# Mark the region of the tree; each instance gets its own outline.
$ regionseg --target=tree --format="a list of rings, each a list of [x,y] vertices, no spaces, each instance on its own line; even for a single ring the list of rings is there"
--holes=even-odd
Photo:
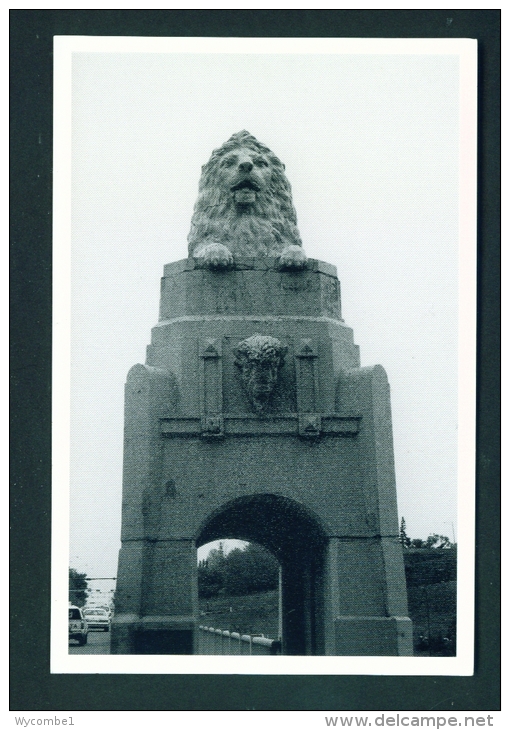
[[[223,587],[223,578],[220,571],[213,568],[209,568],[208,561],[204,560],[199,563],[198,568],[198,578],[199,598],[210,598],[216,596]]]
[[[406,523],[404,517],[401,518],[399,537],[399,541],[403,548],[409,548],[411,545],[411,541],[406,532]]]
[[[87,597],[87,591],[88,585],[86,573],[80,573],[73,568],[69,568],[69,602],[76,606],[81,607],[85,604]]]
[[[436,534],[429,534],[425,543],[425,547],[430,548],[438,549],[447,548],[451,548],[452,544],[447,536]]]
[[[250,543],[243,548],[235,548],[226,555],[220,543],[219,549],[211,551],[206,560],[200,562],[198,566],[198,574],[199,594],[200,598],[209,598],[219,595],[244,595],[255,592],[275,589],[278,585],[278,578],[279,564],[272,554],[256,543]]]
[[[228,554],[225,565],[224,582],[225,593],[229,595],[243,595],[255,592],[275,589],[278,584],[278,572],[279,564],[272,554],[256,543],[250,543],[243,549],[234,549]]]
[[[225,561],[227,557],[224,551],[223,544],[224,543],[220,542],[219,547],[211,550],[208,555],[206,560],[207,566],[210,569],[219,570],[220,572],[224,570]]]

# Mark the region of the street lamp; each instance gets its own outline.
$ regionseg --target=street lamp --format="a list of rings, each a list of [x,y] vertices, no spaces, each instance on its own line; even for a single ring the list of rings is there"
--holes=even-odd
[[[450,524],[452,528],[453,542],[453,544],[456,544],[456,540],[455,533],[454,525],[453,521],[445,521],[444,524]]]

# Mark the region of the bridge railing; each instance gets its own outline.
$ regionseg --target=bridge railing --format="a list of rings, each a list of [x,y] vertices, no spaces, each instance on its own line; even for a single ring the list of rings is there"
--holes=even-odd
[[[208,655],[274,655],[281,654],[281,642],[260,636],[243,635],[237,632],[233,632],[200,625],[198,639],[198,653]]]

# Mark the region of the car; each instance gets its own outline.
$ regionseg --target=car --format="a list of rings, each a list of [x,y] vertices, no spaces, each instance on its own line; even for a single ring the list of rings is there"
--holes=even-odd
[[[111,619],[112,614],[112,610],[110,606],[105,603],[100,603],[90,602],[92,603],[88,603],[84,606],[83,611],[86,612],[90,610],[91,609],[100,609],[106,611],[106,612],[110,617]]]
[[[101,609],[105,611],[110,618],[112,617],[112,613],[111,609],[108,605],[102,604],[95,604],[97,605],[92,605],[85,607],[88,608]]]
[[[77,640],[80,646],[87,644],[88,632],[88,623],[80,607],[69,605],[69,640]]]
[[[87,622],[89,629],[101,629],[107,632],[110,630],[110,618],[106,610],[99,608],[90,608],[84,610],[84,616]]]

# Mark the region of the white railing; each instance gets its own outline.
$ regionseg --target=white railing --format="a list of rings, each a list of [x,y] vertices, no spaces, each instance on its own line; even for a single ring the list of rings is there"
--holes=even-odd
[[[274,655],[281,654],[281,642],[261,636],[244,635],[242,634],[200,625],[198,639],[198,654],[223,655]]]

